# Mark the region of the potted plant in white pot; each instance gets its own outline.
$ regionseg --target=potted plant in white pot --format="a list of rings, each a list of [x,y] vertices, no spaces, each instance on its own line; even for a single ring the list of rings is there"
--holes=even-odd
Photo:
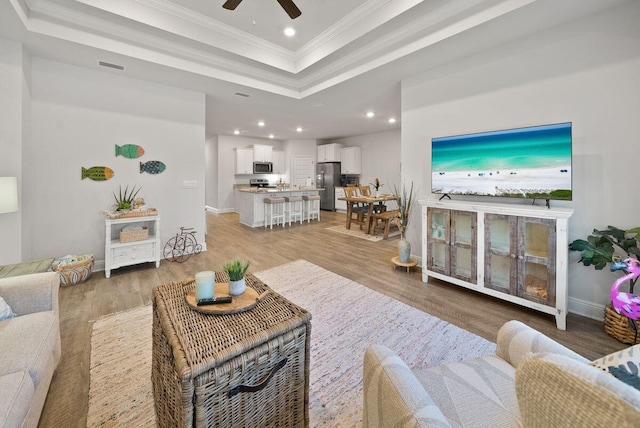
[[[573,251],[579,251],[581,255],[580,262],[587,266],[592,266],[597,270],[602,270],[620,260],[630,257],[640,258],[640,243],[639,239],[640,227],[624,230],[609,225],[607,229],[601,230],[594,229],[592,233],[586,240],[582,239],[575,240],[569,244],[569,249]],[[637,336],[635,331],[632,327],[628,318],[617,313],[610,304],[605,307],[605,318],[604,329],[611,336],[624,343],[631,344],[637,343]],[[637,277],[629,282],[629,292],[633,294]]]
[[[237,296],[242,294],[245,292],[246,288],[245,274],[250,264],[250,260],[243,260],[238,257],[235,259],[225,262],[222,269],[229,274],[229,294],[232,296]]]
[[[398,243],[398,249],[400,262],[405,263],[409,262],[411,253],[411,243],[406,239],[405,234],[409,223],[411,210],[415,201],[414,189],[413,182],[412,182],[408,191],[406,186],[403,184],[400,192],[394,184],[394,193],[398,207],[398,215],[396,220],[401,235],[401,239]]]

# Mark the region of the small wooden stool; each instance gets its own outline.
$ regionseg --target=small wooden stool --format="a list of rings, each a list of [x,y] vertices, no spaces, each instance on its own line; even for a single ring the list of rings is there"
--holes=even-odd
[[[408,273],[411,267],[415,267],[418,263],[416,259],[410,258],[408,262],[401,262],[398,256],[396,256],[391,259],[391,260],[394,265],[394,271],[397,266],[405,267],[407,271],[407,273]]]

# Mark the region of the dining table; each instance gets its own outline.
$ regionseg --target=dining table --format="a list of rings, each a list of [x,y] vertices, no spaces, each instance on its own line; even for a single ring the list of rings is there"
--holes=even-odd
[[[346,228],[350,229],[351,218],[354,206],[361,204],[368,206],[366,221],[366,231],[367,235],[369,232],[375,205],[377,204],[381,205],[388,201],[393,201],[397,200],[396,196],[392,194],[382,194],[375,196],[347,196],[338,198],[337,200],[346,201],[347,205],[347,211]]]

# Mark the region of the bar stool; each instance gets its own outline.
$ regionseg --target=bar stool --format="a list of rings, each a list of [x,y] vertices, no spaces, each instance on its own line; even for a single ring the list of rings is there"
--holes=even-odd
[[[306,205],[306,210],[307,220],[309,224],[313,215],[317,215],[317,220],[320,221],[320,201],[321,197],[318,195],[303,195],[302,198]]]
[[[270,197],[264,199],[265,223],[266,228],[268,224],[272,230],[273,228],[273,222],[275,219],[277,225],[279,220],[282,222],[283,228],[285,224],[285,198],[281,197]]]
[[[291,221],[295,222],[294,218],[298,218],[301,225],[303,222],[303,201],[302,197],[298,196],[290,196],[284,198],[287,204],[287,215],[289,222],[289,226],[291,226]]]

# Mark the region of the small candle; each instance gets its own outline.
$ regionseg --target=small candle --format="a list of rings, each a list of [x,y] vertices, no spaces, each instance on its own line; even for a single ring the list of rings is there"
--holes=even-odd
[[[195,278],[195,294],[196,300],[199,300],[207,298],[214,298],[214,293],[215,273],[212,271],[204,271],[196,273]]]

